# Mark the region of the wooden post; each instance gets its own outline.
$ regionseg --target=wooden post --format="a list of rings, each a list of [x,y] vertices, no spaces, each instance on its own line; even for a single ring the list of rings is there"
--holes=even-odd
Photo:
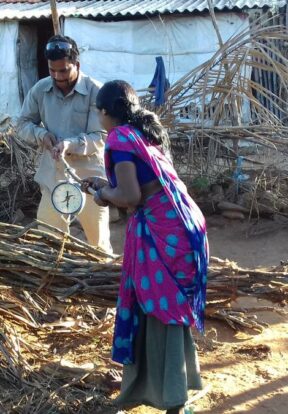
[[[237,105],[236,96],[233,92],[229,98],[229,103],[230,109],[232,116],[232,125],[235,126],[240,126],[241,124],[241,120],[238,107]],[[220,48],[222,48],[224,44],[217,23],[213,5],[212,0],[208,0],[208,5],[210,14],[212,21],[213,26],[215,30],[218,40]],[[237,156],[238,154],[239,140],[233,140],[233,149]],[[226,75],[225,75],[228,80],[229,77],[229,67],[227,63],[224,63],[224,67]],[[217,124],[218,126],[220,119],[220,118],[219,117]],[[236,162],[235,160],[235,164],[236,166]],[[215,124],[216,126],[216,121]]]
[[[57,35],[61,34],[59,19],[56,2],[56,0],[50,0],[50,4],[52,17],[54,32],[55,35]]]

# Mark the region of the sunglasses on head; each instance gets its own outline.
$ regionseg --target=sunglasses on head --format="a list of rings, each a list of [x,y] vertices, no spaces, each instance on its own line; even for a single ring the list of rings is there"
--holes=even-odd
[[[62,59],[66,57],[70,57],[71,49],[72,51],[72,46],[70,43],[63,41],[51,41],[53,42],[49,42],[46,46],[45,53],[45,57],[50,60],[53,60]]]

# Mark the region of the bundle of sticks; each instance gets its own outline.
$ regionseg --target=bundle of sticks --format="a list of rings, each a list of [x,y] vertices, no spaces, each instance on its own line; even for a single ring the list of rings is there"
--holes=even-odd
[[[14,223],[20,220],[26,215],[34,215],[40,198],[40,192],[37,185],[33,180],[34,172],[34,161],[37,155],[37,151],[21,141],[17,136],[15,128],[9,122],[4,129],[0,127],[0,220],[7,222]]]
[[[114,310],[108,307],[115,306],[121,266],[119,258],[111,256],[59,231],[53,235],[33,228],[40,223],[33,223],[25,228],[1,223],[0,230],[0,381],[2,385],[0,393],[0,411],[17,413],[30,412],[37,413],[60,412],[66,413],[79,412],[83,413],[102,412],[103,405],[111,405],[107,395],[119,381],[119,373],[109,359],[114,320]]]
[[[27,412],[42,413],[47,412],[80,413],[99,412],[110,404],[109,393],[120,382],[120,372],[110,359],[110,354],[117,294],[120,280],[122,258],[109,255],[73,237],[46,225],[47,231],[36,229],[39,223],[35,222],[26,227],[0,223],[0,382],[5,385],[0,390],[0,408],[4,412],[22,413]],[[272,300],[276,305],[257,307],[257,311],[268,310],[284,311],[280,306],[288,302],[288,262],[269,269],[246,269],[238,267],[236,263],[212,257],[209,267],[206,316],[223,320],[236,330],[241,326],[259,331],[263,329],[264,324],[252,317],[253,308],[243,308],[237,304],[237,298],[248,295]]]
[[[121,271],[122,258],[110,255],[58,230],[53,234],[35,228],[40,223],[35,222],[25,227],[0,223],[0,283],[15,289],[22,289],[39,294],[44,293],[53,298],[64,300],[68,298],[79,301],[87,300],[95,306],[107,308],[114,307],[116,303]],[[236,300],[238,296],[252,295],[259,298],[266,298],[282,305],[288,299],[288,267],[284,265],[268,269],[244,269],[239,267],[233,262],[212,258],[209,266],[207,300],[207,317],[219,317],[219,313],[225,311],[228,319],[231,311],[231,303]],[[47,229],[51,231],[51,227],[42,223]],[[232,320],[237,323],[234,315]],[[238,322],[241,323],[241,317]]]
[[[36,228],[39,223],[35,221],[24,228],[19,226],[0,223],[0,261],[0,280],[9,280],[12,286],[21,286],[33,290],[49,292],[50,296],[65,298],[77,294],[93,295],[95,302],[104,307],[114,306],[115,298],[117,294],[121,265],[118,259],[108,255],[104,252],[89,245],[46,224],[41,224],[49,230],[53,229],[57,234],[51,234],[45,231],[41,231]]]

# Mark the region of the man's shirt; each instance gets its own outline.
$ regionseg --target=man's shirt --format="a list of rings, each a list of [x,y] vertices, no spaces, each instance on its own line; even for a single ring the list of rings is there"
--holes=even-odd
[[[50,76],[41,80],[34,85],[26,96],[18,123],[17,131],[20,138],[31,145],[37,145],[41,148],[43,138],[48,131],[54,134],[58,142],[64,139],[73,141],[73,154],[68,154],[65,158],[71,167],[75,169],[77,174],[82,178],[95,175],[104,176],[103,152],[104,148],[104,135],[99,122],[96,106],[96,97],[101,84],[80,72],[77,81],[71,92],[65,96],[59,90]],[[59,180],[65,179],[63,162],[53,160],[49,151],[43,150],[35,177],[35,179],[41,186],[46,185],[51,191]]]

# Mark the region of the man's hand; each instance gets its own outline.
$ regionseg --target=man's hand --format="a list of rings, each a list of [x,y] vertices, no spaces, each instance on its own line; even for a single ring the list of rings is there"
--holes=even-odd
[[[71,144],[71,143],[72,142],[63,140],[63,141],[60,142],[51,149],[52,158],[56,160],[56,161],[60,161],[61,159],[65,157],[65,155],[68,151],[69,147]]]
[[[45,149],[51,152],[52,154],[52,148],[56,145],[57,141],[57,140],[53,133],[47,132],[44,136],[42,143],[44,149]]]

